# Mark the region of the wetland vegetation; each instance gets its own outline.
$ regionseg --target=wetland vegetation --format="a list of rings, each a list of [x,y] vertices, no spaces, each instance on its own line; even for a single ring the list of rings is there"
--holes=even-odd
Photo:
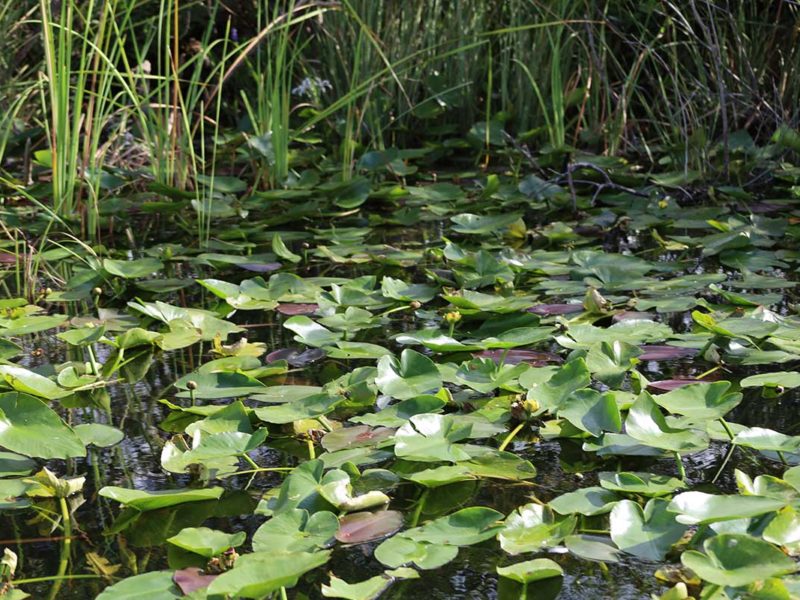
[[[0,5],[0,423],[0,599],[224,599],[583,598],[777,600],[800,598],[800,318],[796,280],[800,261],[800,6],[791,0],[582,1],[192,0],[21,0]]]

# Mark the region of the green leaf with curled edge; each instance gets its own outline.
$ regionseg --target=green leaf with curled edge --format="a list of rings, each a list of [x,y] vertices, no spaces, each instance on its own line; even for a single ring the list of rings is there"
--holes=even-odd
[[[727,520],[756,517],[777,511],[787,505],[785,500],[760,496],[734,495],[717,495],[696,491],[692,491],[679,494],[673,498],[668,508],[672,512],[677,513],[676,521],[689,525],[702,525]]]
[[[613,541],[620,549],[641,559],[658,561],[662,560],[675,542],[679,541],[688,527],[676,521],[676,515],[668,510],[668,501],[660,499],[650,499],[643,509],[637,503],[630,500],[622,500],[613,507],[610,516],[610,534]]]
[[[741,587],[759,581],[792,573],[797,570],[798,565],[775,546],[767,542],[746,534],[721,534],[708,539],[703,544],[704,553],[692,550],[684,552],[681,557],[682,564],[696,573],[701,579],[716,585],[735,587]]]
[[[625,430],[628,436],[653,447],[676,452],[688,453],[703,450],[708,446],[709,440],[707,433],[690,429],[684,429],[674,428],[668,425],[665,418],[660,409],[648,392],[642,392],[630,410],[625,421]]]
[[[385,356],[378,359],[377,372],[375,382],[381,392],[399,400],[405,400],[428,393],[434,393],[442,387],[442,379],[439,371],[431,359],[413,350],[406,349],[402,352],[399,360],[391,356]]]
[[[397,457],[422,462],[436,462],[440,461],[453,462],[469,460],[471,456],[456,442],[468,438],[472,429],[471,425],[457,426],[452,416],[425,413],[414,416],[395,433],[395,453]]]

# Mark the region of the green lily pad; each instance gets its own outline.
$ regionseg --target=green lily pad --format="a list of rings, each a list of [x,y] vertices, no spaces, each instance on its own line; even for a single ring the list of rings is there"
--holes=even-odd
[[[703,545],[705,554],[693,550],[682,553],[681,560],[684,566],[692,570],[702,579],[716,585],[738,587],[773,577],[789,574],[797,570],[797,564],[777,548],[766,542],[745,534],[722,534],[706,540]]]
[[[400,458],[424,462],[433,462],[442,461],[455,462],[468,460],[472,457],[456,443],[469,437],[472,429],[471,425],[457,425],[452,416],[433,414],[420,414],[411,417],[395,434],[395,454]]]
[[[308,511],[301,509],[290,509],[270,519],[258,528],[252,537],[253,551],[278,553],[289,552],[313,552],[327,546],[339,529],[339,521],[334,514],[328,511],[322,511],[309,515]]]
[[[755,517],[779,510],[787,503],[783,500],[760,496],[720,495],[715,495],[697,491],[691,491],[682,493],[674,497],[669,506],[669,510],[677,514],[676,520],[680,523],[689,525],[713,523],[720,521]]]
[[[401,400],[405,400],[431,392],[437,391],[442,386],[442,380],[438,369],[431,359],[413,350],[407,349],[401,353],[400,361],[390,356],[385,356],[380,358],[377,365],[378,371],[375,382],[382,393]]]
[[[220,575],[208,587],[207,595],[217,595],[253,599],[260,599],[283,588],[292,588],[303,574],[326,563],[330,555],[330,551],[306,552],[297,552],[278,554],[270,551],[246,554],[238,558],[234,568]]]
[[[171,600],[183,598],[184,594],[173,581],[173,571],[153,571],[124,579],[106,588],[97,596],[97,600]]]
[[[221,497],[224,490],[219,487],[197,489],[147,491],[130,489],[112,486],[107,486],[98,491],[99,495],[116,501],[128,507],[144,512],[187,503],[211,500],[217,500]]]
[[[497,567],[496,570],[499,576],[526,584],[532,582],[553,577],[559,577],[563,575],[563,571],[562,567],[552,560],[545,558],[539,558],[503,567]]]
[[[71,394],[71,391],[62,388],[50,379],[39,374],[19,366],[8,364],[0,364],[0,380],[13,389],[24,394],[27,394],[48,400],[62,398]]]
[[[663,559],[674,543],[680,540],[688,526],[676,521],[676,515],[668,510],[669,501],[655,498],[648,501],[643,510],[637,503],[629,500],[622,500],[615,505],[610,515],[610,537],[620,549],[641,559],[659,561]]]
[[[631,408],[625,422],[625,428],[627,435],[647,445],[666,450],[685,453],[699,451],[708,446],[708,435],[703,431],[675,428],[669,426],[659,408],[649,393],[643,391]]]
[[[235,548],[243,544],[247,535],[243,532],[230,534],[205,527],[195,528],[191,527],[182,529],[178,534],[167,539],[167,542],[185,550],[202,556],[209,559],[222,553],[231,548]]]
[[[556,516],[550,508],[539,504],[531,503],[518,508],[507,517],[501,530],[497,536],[503,550],[511,554],[517,554],[525,552],[534,552],[544,548],[555,547],[567,536],[573,533],[577,520],[576,516],[560,517]]]
[[[81,457],[86,455],[85,446],[76,433],[64,423],[56,413],[40,400],[29,395],[15,392],[0,394],[0,446],[10,451],[27,456],[47,459]]]

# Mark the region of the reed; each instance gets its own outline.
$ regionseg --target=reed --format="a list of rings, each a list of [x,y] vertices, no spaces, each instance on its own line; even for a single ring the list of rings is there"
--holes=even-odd
[[[246,169],[253,187],[281,187],[291,175],[297,150],[312,144],[324,147],[345,178],[352,176],[358,156],[369,148],[411,147],[467,132],[478,121],[494,121],[538,152],[583,150],[600,154],[637,156],[651,167],[725,179],[742,176],[737,162],[744,134],[762,144],[783,124],[795,128],[800,118],[800,52],[796,24],[800,9],[795,3],[734,0],[641,3],[630,0],[509,0],[505,2],[431,0],[424,2],[241,0],[231,7],[191,0],[27,1],[0,6],[0,22],[7,34],[0,42],[0,166],[15,174],[15,185],[27,187],[21,162],[49,167],[50,210],[85,239],[99,240],[104,226],[104,201],[118,191],[109,175],[119,168],[142,177],[126,184],[135,189],[152,180],[173,196],[188,195],[195,201],[197,238],[208,240],[217,170]],[[136,148],[136,161],[120,149],[123,144]],[[30,44],[30,33],[39,33],[39,43]]]

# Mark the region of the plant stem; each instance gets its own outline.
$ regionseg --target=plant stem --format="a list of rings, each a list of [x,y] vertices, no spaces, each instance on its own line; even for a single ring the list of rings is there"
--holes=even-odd
[[[679,452],[675,452],[675,457],[679,475],[681,480],[684,481],[686,480],[686,474],[684,466],[682,462],[682,459]]]
[[[428,495],[429,493],[429,488],[425,488],[417,501],[410,523],[410,527],[416,527],[418,523]]]
[[[58,571],[54,578],[55,582],[49,594],[49,599],[53,600],[57,597],[66,573],[69,563],[71,545],[72,531],[71,517],[69,511],[69,507],[66,498],[62,497],[58,499],[62,517],[62,524],[64,536],[61,549]]]
[[[22,579],[15,579],[13,582],[14,585],[22,585],[32,583],[39,583],[49,581],[88,579],[100,579],[101,576],[93,574],[71,574],[60,576],[58,575],[38,577]]]
[[[309,456],[309,460],[314,460],[316,457],[315,449],[315,445],[313,439],[309,438],[306,440]]]
[[[731,443],[727,452],[721,464],[713,478],[712,477],[711,483],[715,483],[720,476],[732,456],[732,455],[736,448],[736,444]]]
[[[501,444],[498,449],[500,451],[504,451],[506,448],[521,430],[525,426],[526,422],[524,421],[518,424],[506,437]]]

